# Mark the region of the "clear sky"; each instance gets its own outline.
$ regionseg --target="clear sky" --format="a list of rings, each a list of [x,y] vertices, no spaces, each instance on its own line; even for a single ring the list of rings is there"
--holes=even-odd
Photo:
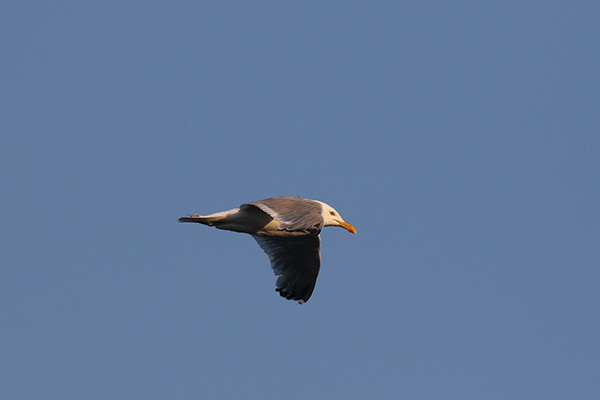
[[[600,399],[600,6],[597,1],[375,1],[181,1],[26,2],[5,0],[0,6],[0,93],[1,107],[0,398],[5,399],[511,399]],[[337,227],[322,231],[322,268],[314,294],[304,306],[278,297],[267,257],[249,236],[176,221],[183,214],[221,212],[246,202],[279,195],[296,195],[328,202],[359,230],[356,237]]]

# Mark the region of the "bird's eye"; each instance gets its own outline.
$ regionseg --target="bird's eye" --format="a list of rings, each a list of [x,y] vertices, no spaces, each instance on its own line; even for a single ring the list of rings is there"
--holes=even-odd
[[[335,212],[334,211],[330,211],[330,215],[334,216],[335,214]]]

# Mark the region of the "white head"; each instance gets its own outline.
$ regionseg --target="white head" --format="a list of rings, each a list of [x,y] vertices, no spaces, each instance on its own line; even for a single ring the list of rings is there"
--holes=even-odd
[[[335,209],[324,202],[318,201],[323,207],[322,214],[325,226],[339,226],[344,228],[350,232],[356,235],[356,229],[352,225],[345,221],[343,219]]]

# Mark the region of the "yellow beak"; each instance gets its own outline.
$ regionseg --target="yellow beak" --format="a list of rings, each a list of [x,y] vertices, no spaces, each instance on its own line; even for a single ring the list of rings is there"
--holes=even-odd
[[[354,226],[349,223],[348,223],[344,221],[340,221],[339,224],[340,226],[344,228],[350,232],[354,234],[356,234],[356,230]]]

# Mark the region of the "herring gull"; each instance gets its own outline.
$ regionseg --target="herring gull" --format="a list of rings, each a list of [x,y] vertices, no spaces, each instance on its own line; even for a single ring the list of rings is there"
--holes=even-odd
[[[308,301],[314,289],[320,266],[320,231],[325,226],[341,226],[355,235],[356,229],[344,220],[335,209],[321,201],[286,196],[266,199],[243,204],[238,208],[205,216],[199,215],[191,215],[179,218],[179,222],[195,222],[221,229],[251,234],[270,259],[273,271],[278,277],[276,281],[276,290],[283,297],[290,300],[296,300],[301,304]]]

